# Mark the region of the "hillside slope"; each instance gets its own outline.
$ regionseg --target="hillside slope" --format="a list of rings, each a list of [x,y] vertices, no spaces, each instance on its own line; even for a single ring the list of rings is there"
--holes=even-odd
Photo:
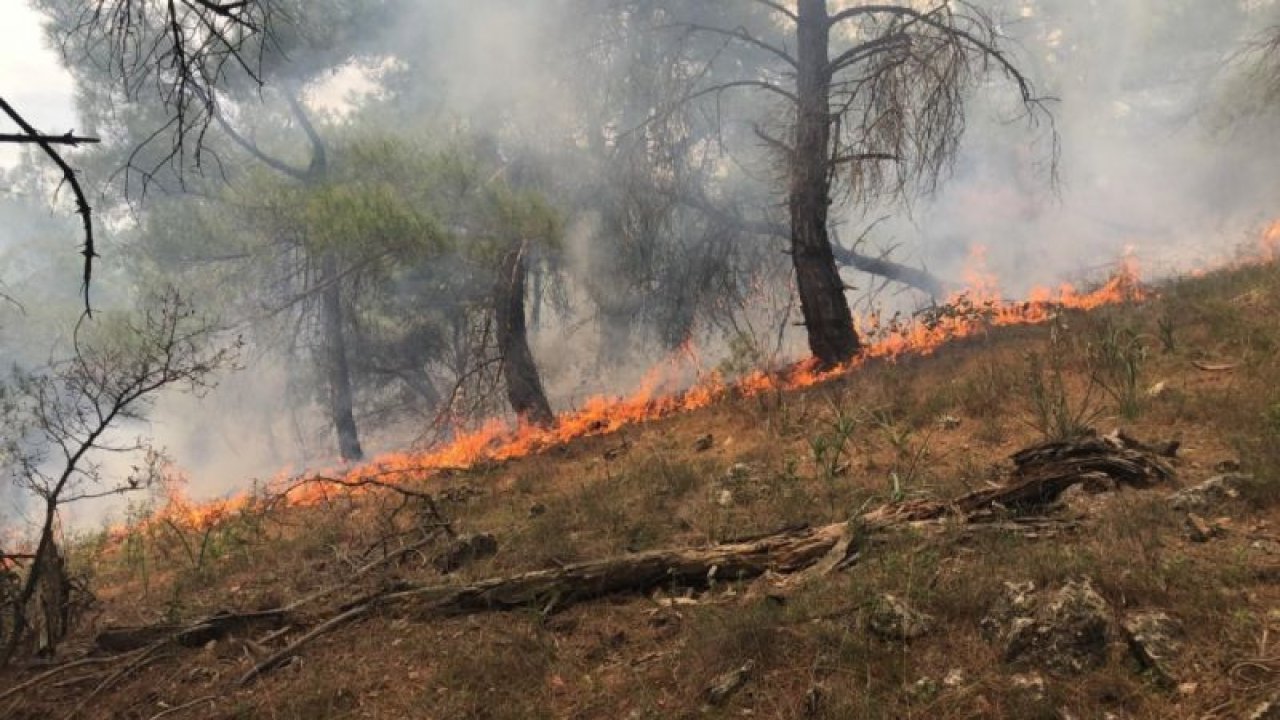
[[[687,717],[850,718],[1246,718],[1280,693],[1280,390],[1280,269],[1267,264],[1224,271],[1166,285],[1145,302],[1061,314],[1041,326],[992,329],[925,356],[873,362],[844,376],[804,390],[728,397],[708,407],[558,446],[531,456],[435,474],[394,490],[370,477],[355,495],[326,482],[311,506],[286,506],[267,496],[220,514],[137,522],[125,531],[80,539],[73,560],[97,595],[58,664],[15,668],[0,676],[0,718],[645,718]],[[446,618],[390,602],[361,606],[361,599],[417,585],[468,582],[666,548],[700,548],[803,526],[824,527],[879,509],[960,497],[1005,476],[1014,452],[1083,426],[1151,441],[1178,441],[1173,480],[1152,488],[1074,488],[1049,507],[992,509],[976,523],[954,515],[859,536],[856,555],[836,571],[742,579],[715,573],[711,583],[670,582],[573,603],[557,596],[537,605]],[[294,604],[286,619],[269,613],[208,636],[181,632],[193,622],[225,612],[271,611]],[[1172,492],[1230,472],[1224,493],[1188,504],[1169,502]],[[492,535],[497,551],[453,552],[462,536]],[[311,633],[315,636],[247,682],[245,674]],[[368,609],[327,626],[355,606]],[[150,628],[105,636],[107,628]]]

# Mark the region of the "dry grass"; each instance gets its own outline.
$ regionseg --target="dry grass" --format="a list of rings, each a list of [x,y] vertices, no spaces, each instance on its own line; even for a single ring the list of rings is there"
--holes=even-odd
[[[477,718],[718,717],[823,718],[1057,718],[1065,708],[1076,717],[1232,717],[1276,688],[1280,673],[1275,664],[1239,669],[1247,659],[1276,653],[1259,643],[1280,629],[1280,560],[1252,546],[1280,527],[1280,273],[1264,267],[1222,272],[1170,285],[1148,303],[1065,317],[1057,326],[1001,331],[941,350],[936,356],[872,366],[845,379],[806,392],[742,399],[514,462],[455,473],[427,482],[460,532],[494,532],[501,550],[458,573],[463,580],[666,546],[708,543],[804,523],[839,522],[865,505],[918,496],[947,497],[982,485],[1007,454],[1047,433],[1030,387],[1030,354],[1059,370],[1063,401],[1085,409],[1103,431],[1122,425],[1140,437],[1182,439],[1181,482],[1204,480],[1222,460],[1237,461],[1257,479],[1238,500],[1217,512],[1231,518],[1230,533],[1208,544],[1192,544],[1182,537],[1182,518],[1154,492],[1129,491],[1082,500],[1087,525],[1079,534],[1036,540],[998,533],[901,532],[877,540],[852,570],[769,598],[767,586],[722,583],[689,604],[663,608],[648,598],[608,598],[547,617],[528,611],[420,623],[390,615],[373,617],[320,638],[293,664],[245,691],[233,687],[256,651],[240,639],[176,653],[95,702],[85,717],[152,717],[161,710],[210,694],[220,698],[188,716],[224,718],[473,717]],[[303,510],[246,512],[204,532],[152,526],[116,543],[90,537],[77,545],[75,564],[91,572],[102,604],[81,638],[100,626],[196,617],[219,609],[269,607],[329,586],[392,547],[388,535],[412,532],[419,517],[398,498],[373,495]],[[1033,580],[1042,588],[1087,575],[1118,611],[1160,607],[1180,618],[1188,628],[1187,692],[1165,689],[1134,669],[1119,645],[1109,665],[1068,682],[1051,679],[1041,700],[1009,682],[1019,668],[1006,666],[978,628],[1004,581]],[[913,642],[885,642],[865,631],[869,603],[886,591],[937,617],[940,629]],[[87,686],[70,684],[0,704],[14,718],[36,718],[64,710]],[[430,546],[365,577],[351,594],[401,580],[430,581]],[[723,708],[704,709],[704,690],[713,677],[754,660],[752,679]],[[1194,363],[1231,364],[1232,370],[1202,371]],[[711,432],[713,447],[698,453],[694,442]]]

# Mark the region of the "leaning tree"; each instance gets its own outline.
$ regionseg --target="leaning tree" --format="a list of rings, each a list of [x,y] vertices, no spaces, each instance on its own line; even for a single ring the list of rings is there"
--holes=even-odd
[[[912,192],[931,190],[950,167],[965,127],[965,102],[983,80],[994,73],[1010,80],[1029,119],[1048,115],[1030,82],[1007,52],[996,20],[972,4],[943,2],[924,10],[915,3],[845,4],[822,0],[723,2],[689,5],[658,0],[635,0],[644,7],[661,6],[662,27],[684,39],[685,52],[677,61],[705,68],[709,77],[732,46],[747,53],[734,53],[737,75],[700,86],[653,112],[656,119],[689,102],[721,101],[730,92],[759,92],[776,103],[778,121],[763,119],[752,125],[756,139],[780,158],[789,220],[789,250],[810,350],[821,364],[831,367],[855,356],[861,347],[838,268],[829,227],[830,208],[840,200],[864,203],[908,197]]]

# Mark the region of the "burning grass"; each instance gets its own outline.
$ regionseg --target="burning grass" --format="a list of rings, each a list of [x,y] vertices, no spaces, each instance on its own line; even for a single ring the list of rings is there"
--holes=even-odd
[[[553,426],[546,428],[522,424],[513,428],[504,419],[489,420],[476,430],[458,434],[451,442],[423,452],[388,454],[361,466],[320,473],[341,476],[349,486],[379,482],[404,483],[443,471],[467,468],[486,463],[500,463],[561,447],[579,438],[614,434],[629,426],[704,408],[730,398],[748,398],[808,388],[850,375],[873,362],[931,355],[949,343],[985,333],[994,328],[1040,324],[1069,311],[1087,311],[1108,305],[1138,301],[1146,296],[1133,259],[1126,257],[1109,280],[1093,290],[1083,292],[1070,285],[1034,291],[1025,301],[1005,301],[993,279],[982,270],[982,250],[976,252],[970,288],[954,295],[948,303],[908,318],[897,317],[887,320],[877,316],[858,319],[857,325],[866,345],[864,352],[847,366],[818,371],[811,362],[802,362],[777,372],[758,370],[730,382],[716,372],[702,374],[692,387],[679,391],[680,378],[687,376],[689,364],[698,365],[696,352],[685,348],[647,373],[636,393],[621,397],[592,396],[579,408],[560,414]],[[253,499],[249,494],[195,504],[174,490],[159,515],[198,529],[216,523],[220,518],[244,509]],[[334,489],[303,482],[283,474],[267,483],[272,492],[292,504],[305,505],[326,501]]]

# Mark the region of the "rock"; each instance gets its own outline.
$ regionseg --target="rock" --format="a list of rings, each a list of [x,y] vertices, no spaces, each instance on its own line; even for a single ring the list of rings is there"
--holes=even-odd
[[[931,701],[936,698],[940,690],[938,682],[934,678],[927,676],[920,678],[909,687],[907,691],[911,698],[917,702],[925,703]]]
[[[1253,480],[1253,476],[1239,473],[1225,473],[1211,478],[1201,483],[1178,491],[1168,496],[1169,505],[1174,509],[1184,511],[1205,509],[1212,505],[1238,497],[1240,488]]]
[[[1192,542],[1203,543],[1220,536],[1224,533],[1224,528],[1219,524],[1211,522],[1192,511],[1186,514],[1185,523],[1186,535]]]
[[[1047,698],[1047,686],[1042,676],[1037,673],[1017,674],[1010,678],[1010,684],[1012,688],[1016,689],[1025,701],[1036,704],[1045,702]]]
[[[1106,663],[1111,620],[1110,608],[1088,580],[1078,582],[1069,582],[1049,597],[1040,599],[1032,613],[1013,611],[1004,613],[1012,619],[1001,624],[995,613],[988,616],[989,624],[998,629],[998,639],[1003,643],[1003,656],[1006,662],[1029,665],[1060,675],[1075,675]],[[1024,594],[1007,603],[1025,608],[1028,596]]]
[[[439,555],[433,561],[433,566],[442,574],[448,574],[476,560],[495,555],[498,549],[497,539],[491,534],[483,533],[478,535],[461,536],[457,538]]]
[[[694,450],[697,452],[704,452],[710,449],[714,443],[714,439],[712,433],[708,433],[698,437],[694,444]]]
[[[950,415],[944,415],[938,419],[938,426],[944,430],[951,430],[957,428],[962,424],[960,419]]]
[[[868,630],[883,639],[909,641],[925,635],[933,629],[936,623],[933,617],[912,608],[894,595],[883,594],[876,599],[868,618]]]
[[[545,504],[538,502],[536,502],[529,507],[529,517],[534,518],[542,516],[547,512],[547,508]]]
[[[962,670],[958,668],[952,668],[942,680],[943,686],[949,689],[955,689],[965,684],[966,678]]]
[[[714,707],[721,706],[746,684],[755,665],[755,661],[751,660],[742,666],[736,669],[721,675],[716,678],[706,692],[708,704]]]
[[[994,641],[1007,630],[1016,618],[1030,615],[1034,610],[1036,601],[1034,581],[1028,581],[1020,583],[1005,582],[1003,592],[986,616],[982,619],[980,625],[988,640]]]
[[[1147,389],[1146,393],[1148,397],[1153,399],[1161,397],[1166,393],[1168,386],[1166,381],[1159,381]]]
[[[1172,664],[1180,653],[1185,635],[1184,629],[1176,619],[1161,611],[1143,611],[1128,614],[1121,620],[1120,627],[1131,652],[1142,668],[1151,672],[1162,685],[1172,688],[1178,684],[1172,670]]]
[[[720,507],[730,507],[733,503],[734,499],[732,491],[728,489],[721,489],[717,495],[716,502]]]
[[[752,466],[748,464],[739,462],[730,466],[726,472],[725,481],[729,483],[740,483],[751,479],[754,473]]]
[[[1221,473],[1238,473],[1242,468],[1240,461],[1236,459],[1225,459],[1215,464],[1215,471]]]

